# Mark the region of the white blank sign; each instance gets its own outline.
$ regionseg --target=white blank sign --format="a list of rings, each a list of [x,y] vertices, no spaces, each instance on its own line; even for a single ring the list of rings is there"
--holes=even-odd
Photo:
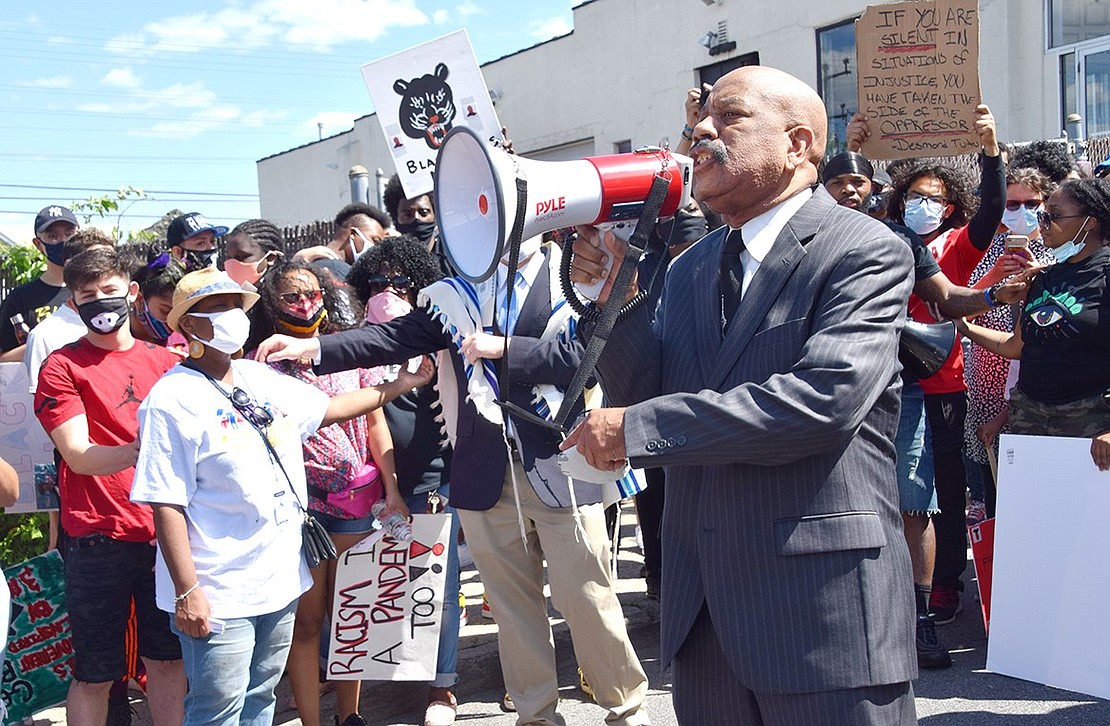
[[[1110,599],[1110,519],[1110,472],[1100,472],[1091,460],[1090,439],[1005,435],[1001,438],[998,468],[998,491],[990,633],[986,666],[990,671],[1104,698],[1110,698],[1110,621],[1107,617],[1107,604]]]

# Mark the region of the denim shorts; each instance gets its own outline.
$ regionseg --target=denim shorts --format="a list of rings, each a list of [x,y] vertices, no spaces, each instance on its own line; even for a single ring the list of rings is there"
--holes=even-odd
[[[900,421],[895,441],[897,459],[896,472],[899,486],[900,510],[905,514],[931,515],[939,512],[934,482],[934,469],[932,452],[926,449],[925,440],[926,421],[923,392],[919,383],[905,383],[902,393]]]
[[[154,578],[155,548],[150,543],[118,541],[101,534],[68,539],[64,564],[67,606],[71,624],[76,679],[88,683],[101,683],[117,680],[127,672],[125,636],[133,598],[137,622],[139,655],[150,660],[169,661],[182,659],[180,642],[170,629],[171,615],[156,607]]]
[[[314,510],[309,513],[330,534],[367,534],[372,531],[374,519],[372,515],[354,519],[344,519]]]

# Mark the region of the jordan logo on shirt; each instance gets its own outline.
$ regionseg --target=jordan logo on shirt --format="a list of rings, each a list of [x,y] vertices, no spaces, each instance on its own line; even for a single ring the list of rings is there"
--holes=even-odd
[[[117,405],[117,409],[128,403],[140,403],[143,401],[135,396],[133,382],[134,384],[134,378],[133,374],[129,374],[129,382],[124,391],[125,395],[121,403]]]

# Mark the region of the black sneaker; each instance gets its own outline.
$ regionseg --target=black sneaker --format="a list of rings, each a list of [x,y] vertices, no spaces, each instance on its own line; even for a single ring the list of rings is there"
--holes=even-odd
[[[919,668],[928,669],[938,669],[951,667],[952,663],[950,655],[946,649],[941,646],[934,623],[930,617],[923,615],[918,615],[916,622],[916,649]]]
[[[338,715],[334,716],[337,726],[367,726],[367,722],[357,713],[352,713],[340,723]]]
[[[962,612],[961,593],[956,587],[933,584],[929,604],[929,610],[936,625],[945,625],[954,621],[958,613]]]

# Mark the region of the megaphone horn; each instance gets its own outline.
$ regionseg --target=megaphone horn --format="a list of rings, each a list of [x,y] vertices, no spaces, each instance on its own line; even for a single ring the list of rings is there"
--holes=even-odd
[[[955,323],[951,321],[933,324],[921,323],[907,318],[901,334],[899,344],[899,359],[905,369],[918,378],[927,378],[939,372],[952,351],[957,339]]]
[[[627,153],[560,162],[535,161],[512,155],[484,140],[468,126],[457,126],[447,134],[438,152],[434,173],[434,193],[437,224],[445,253],[460,276],[472,282],[481,282],[493,275],[500,259],[505,256],[515,217],[523,212],[522,239],[528,239],[553,229],[618,220],[637,220],[657,174],[669,178],[670,186],[659,216],[670,216],[689,201],[692,160],[657,147]],[[518,194],[518,179],[526,180],[526,195]]]

